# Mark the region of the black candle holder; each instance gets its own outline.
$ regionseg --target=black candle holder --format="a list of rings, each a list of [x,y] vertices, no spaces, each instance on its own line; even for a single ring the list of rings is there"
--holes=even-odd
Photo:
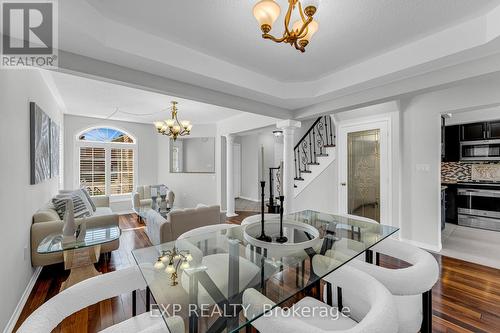
[[[264,224],[265,214],[265,181],[261,181],[260,183],[261,187],[261,235],[256,238],[258,240],[266,242],[272,242],[272,238],[271,237],[266,235],[265,232]]]
[[[287,237],[283,235],[283,214],[284,210],[283,206],[284,200],[284,196],[280,196],[279,198],[280,200],[280,235],[276,240],[277,243],[285,243],[289,240],[288,239]]]

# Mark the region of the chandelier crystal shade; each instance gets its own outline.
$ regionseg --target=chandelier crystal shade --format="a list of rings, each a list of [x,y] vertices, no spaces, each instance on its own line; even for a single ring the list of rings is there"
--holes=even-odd
[[[314,34],[318,31],[319,26],[313,17],[316,13],[319,5],[319,0],[288,0],[289,5],[284,20],[284,30],[282,38],[277,38],[270,34],[273,25],[281,14],[281,9],[275,0],[261,0],[254,6],[253,11],[254,16],[258,22],[263,33],[262,37],[278,43],[286,43],[291,45],[301,52],[305,52],[305,48],[309,43]],[[290,21],[294,13],[300,18],[293,22],[290,29]]]
[[[177,117],[178,110],[177,107],[178,102],[172,100],[171,114],[171,118],[164,121],[159,121],[155,122],[155,127],[158,133],[164,135],[171,137],[175,141],[178,136],[185,136],[190,134],[192,128],[192,124],[188,120],[179,121]]]

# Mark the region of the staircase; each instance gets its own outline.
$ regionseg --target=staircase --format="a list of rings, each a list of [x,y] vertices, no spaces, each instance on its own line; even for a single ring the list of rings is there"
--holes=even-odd
[[[317,119],[297,144],[294,148],[295,175],[294,180],[294,194],[295,198],[299,194],[336,159],[335,130],[332,120],[330,116],[322,116]]]

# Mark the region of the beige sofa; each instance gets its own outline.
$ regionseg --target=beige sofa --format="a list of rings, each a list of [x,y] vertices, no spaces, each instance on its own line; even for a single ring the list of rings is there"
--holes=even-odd
[[[37,248],[41,241],[48,235],[56,233],[62,233],[63,223],[53,206],[52,203],[48,203],[33,215],[33,222],[31,228],[31,258],[33,266],[45,266],[63,262],[63,253],[37,254]],[[119,219],[118,215],[113,213],[109,207],[109,197],[93,197],[92,199],[96,207],[96,211],[93,216],[86,219],[87,228],[92,227],[110,225],[114,225],[119,226]],[[101,246],[101,253],[106,253],[118,249],[119,245],[119,239]],[[80,223],[82,219],[77,219],[76,224]]]
[[[152,210],[148,211],[145,217],[146,231],[153,245],[156,245],[176,240],[181,235],[187,231],[200,227],[222,223],[225,223],[226,218],[226,214],[220,211],[220,206],[216,205],[212,206],[199,205],[197,208],[179,209],[174,209],[168,214],[166,219],[162,217],[159,213]]]

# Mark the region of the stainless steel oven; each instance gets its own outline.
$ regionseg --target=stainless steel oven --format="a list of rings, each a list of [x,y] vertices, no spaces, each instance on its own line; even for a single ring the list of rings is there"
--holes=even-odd
[[[500,160],[500,140],[481,140],[477,141],[464,141],[460,143],[460,160],[466,160],[477,161],[486,160],[484,161]]]
[[[500,231],[500,190],[477,188],[458,188],[457,192],[458,224],[466,226]]]

